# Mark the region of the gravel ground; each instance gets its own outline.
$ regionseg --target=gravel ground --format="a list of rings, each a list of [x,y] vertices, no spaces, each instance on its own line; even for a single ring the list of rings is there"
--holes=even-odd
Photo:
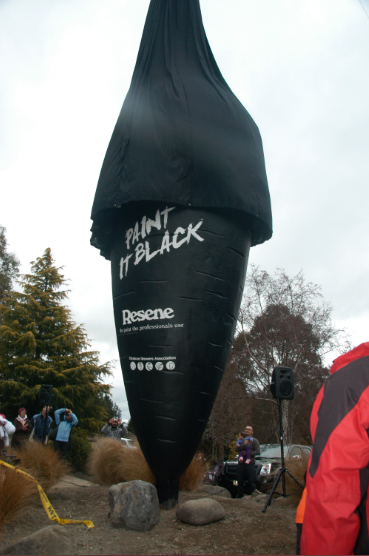
[[[160,523],[150,531],[143,533],[113,528],[109,518],[108,487],[92,486],[55,488],[49,494],[49,499],[60,518],[92,520],[95,528],[89,530],[83,525],[70,524],[65,526],[70,534],[74,545],[74,555],[148,555],[152,554],[165,555],[177,555],[270,554],[295,554],[295,530],[296,496],[274,500],[264,515],[261,511],[265,502],[265,496],[245,497],[241,500],[213,497],[225,507],[226,515],[224,520],[205,526],[194,527],[180,522],[176,517],[176,510],[161,511]],[[48,519],[39,499],[35,498],[31,506],[23,512],[22,521],[7,525],[2,536],[2,546],[12,543],[29,534],[54,523]],[[196,491],[192,493],[181,492],[179,502],[202,497],[203,493]]]

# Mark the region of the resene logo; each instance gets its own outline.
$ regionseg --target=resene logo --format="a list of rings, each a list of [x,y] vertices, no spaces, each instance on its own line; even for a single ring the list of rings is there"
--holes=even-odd
[[[174,310],[171,308],[162,309],[158,308],[153,310],[149,309],[145,311],[141,310],[136,312],[134,311],[124,310],[122,311],[123,321],[123,325],[131,324],[137,322],[142,322],[148,320],[170,319],[174,317]]]

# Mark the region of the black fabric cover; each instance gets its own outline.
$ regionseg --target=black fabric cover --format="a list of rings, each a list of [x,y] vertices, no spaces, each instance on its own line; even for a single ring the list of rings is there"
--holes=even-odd
[[[189,464],[199,445],[216,397],[231,346],[242,296],[251,241],[251,235],[239,210],[198,209],[156,202],[138,202],[121,208],[122,217],[115,223],[114,243],[111,253],[112,284],[115,320],[120,360],[132,423],[144,455],[155,476],[160,502],[178,496],[178,480]]]
[[[272,236],[271,208],[261,138],[258,128],[248,113],[231,91],[221,74],[209,46],[202,23],[199,0],[151,0],[132,81],[112,136],[101,171],[92,211],[93,225],[91,243],[101,250],[101,254],[109,260],[113,239],[111,223],[116,216],[117,208],[132,201],[161,201],[199,208],[225,208],[243,211],[251,236],[252,245],[260,244]]]

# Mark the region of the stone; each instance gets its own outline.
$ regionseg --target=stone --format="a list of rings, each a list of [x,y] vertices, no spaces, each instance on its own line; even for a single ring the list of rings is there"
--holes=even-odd
[[[210,498],[203,498],[195,500],[190,500],[180,505],[177,510],[176,515],[182,521],[191,525],[205,525],[223,519],[225,516],[225,511],[222,505],[217,501]]]
[[[41,529],[34,533],[4,547],[0,550],[0,554],[5,555],[69,555],[74,553],[74,549],[72,540],[70,526],[67,532],[66,528],[60,525],[53,525]]]
[[[153,485],[147,482],[137,480],[124,483],[120,483],[109,488],[110,519],[114,527],[119,527],[143,532],[149,530],[159,522],[160,518],[160,513],[159,502],[156,489]]]
[[[204,485],[196,489],[196,493],[203,494],[209,496],[214,496],[228,498],[232,498],[231,493],[226,489],[222,487],[210,485]]]

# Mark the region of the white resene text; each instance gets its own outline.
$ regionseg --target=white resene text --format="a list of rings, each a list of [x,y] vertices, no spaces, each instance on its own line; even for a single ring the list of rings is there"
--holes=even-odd
[[[141,310],[136,312],[134,311],[132,312],[126,309],[122,311],[123,321],[123,325],[127,325],[136,322],[142,322],[147,320],[171,319],[175,316],[172,308],[160,309],[161,308],[153,310],[149,309],[145,311]]]

